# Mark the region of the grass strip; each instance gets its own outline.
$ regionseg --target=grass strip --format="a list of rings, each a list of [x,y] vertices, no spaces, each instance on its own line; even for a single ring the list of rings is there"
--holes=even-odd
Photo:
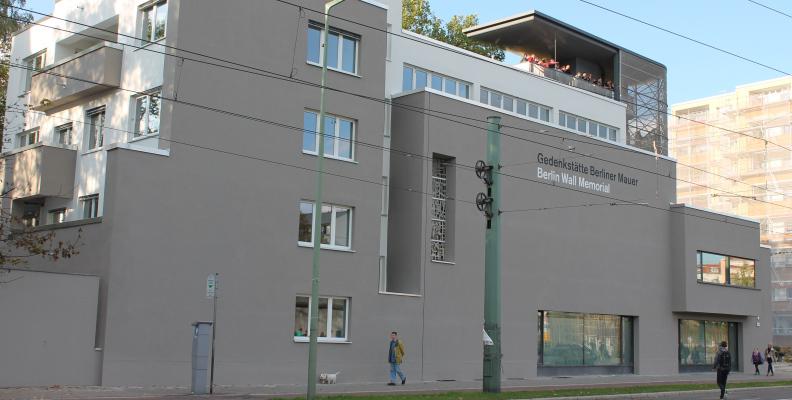
[[[491,400],[530,399],[561,397],[592,396],[649,393],[678,392],[708,390],[713,390],[717,388],[713,379],[712,384],[675,384],[653,385],[642,385],[638,383],[634,386],[576,388],[549,390],[539,389],[535,390],[506,391],[495,394],[472,391],[464,391],[417,394],[373,394],[359,395],[349,394],[320,396],[324,399],[331,400],[462,400]],[[792,386],[792,379],[782,381],[767,381],[737,382],[728,385],[728,389]]]

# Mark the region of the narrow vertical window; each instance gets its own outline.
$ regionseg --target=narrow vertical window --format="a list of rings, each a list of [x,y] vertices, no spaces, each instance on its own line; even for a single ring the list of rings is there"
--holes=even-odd
[[[88,145],[87,150],[91,150],[99,148],[103,145],[103,129],[105,117],[105,111],[104,107],[87,111],[87,127]]]
[[[162,1],[143,8],[140,10],[141,20],[141,39],[145,42],[152,42],[160,40],[166,37],[168,8],[167,2]]]
[[[448,246],[448,168],[446,160],[435,157],[432,161],[432,198],[431,221],[431,233],[430,242],[431,256],[433,261],[449,261]]]
[[[413,89],[414,88],[413,83],[413,71],[412,67],[404,66],[403,71],[403,91],[409,91]]]
[[[32,76],[38,71],[42,70],[45,64],[46,58],[46,49],[25,59],[25,66],[27,67],[25,71],[26,76],[25,87],[26,92],[31,90],[32,82]]]
[[[98,218],[98,206],[99,194],[90,194],[92,195],[83,196],[79,198],[80,206],[82,213],[82,219]]]
[[[150,135],[155,135],[159,133],[160,119],[160,91],[148,94],[137,97],[135,103],[135,128],[133,134],[134,138]]]

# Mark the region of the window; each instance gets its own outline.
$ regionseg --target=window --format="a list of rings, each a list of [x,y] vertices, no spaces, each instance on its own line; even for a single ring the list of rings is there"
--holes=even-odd
[[[154,42],[163,39],[166,35],[168,7],[167,2],[163,1],[151,5],[142,9],[141,8],[142,20],[142,33],[141,38],[146,42]]]
[[[449,171],[452,160],[438,157],[433,157],[432,164],[432,192],[431,229],[430,244],[431,256],[433,261],[452,261],[450,245],[450,231],[453,214],[449,202],[450,176]]]
[[[616,142],[618,141],[618,131],[616,128],[577,116],[561,111],[559,111],[559,125],[578,132],[582,134],[588,133],[589,135],[603,139]]]
[[[22,132],[17,135],[17,147],[22,147],[35,144],[39,142],[39,128],[35,128]]]
[[[59,208],[61,209],[56,209],[48,211],[48,224],[56,224],[60,223],[65,222],[66,213],[66,209],[64,208]]]
[[[341,342],[348,341],[349,298],[340,297],[329,297],[319,296],[318,313],[317,337],[319,341],[330,342],[336,341]],[[309,341],[310,317],[310,296],[296,296],[295,312],[294,341]]]
[[[347,72],[353,74],[357,74],[358,70],[358,49],[360,40],[357,36],[335,30],[331,28],[327,37],[327,68]],[[321,36],[323,26],[312,23],[308,26],[307,62],[322,65]]]
[[[792,292],[792,288],[774,288],[773,291],[773,300],[776,301],[783,301],[787,300],[787,298],[788,290]]]
[[[539,365],[545,367],[574,366],[628,366],[633,364],[633,321],[632,317],[613,315],[573,313],[548,311],[539,311],[540,342],[539,347]]]
[[[697,279],[699,282],[712,283],[731,286],[755,288],[755,261],[751,260],[699,251],[697,253]]]
[[[349,161],[353,160],[355,121],[329,115],[325,115],[325,121],[324,146],[325,156]],[[313,111],[304,111],[304,118],[303,145],[303,151],[310,154],[316,154],[319,141],[319,134],[318,113]]]
[[[23,226],[30,228],[39,226],[40,222],[41,204],[32,202],[23,202],[22,217],[21,219]]]
[[[321,238],[320,242],[322,248],[349,250],[351,246],[352,220],[352,208],[334,205],[324,204],[321,208],[321,229],[320,234]],[[299,218],[298,241],[300,245],[309,246],[313,246],[313,238],[315,203],[301,200],[299,207],[300,214]]]
[[[55,128],[55,137],[58,143],[62,145],[72,145],[72,123],[67,124],[61,125]]]
[[[80,207],[82,210],[82,218],[84,219],[97,218],[98,216],[99,194],[92,194],[90,195],[79,197]]]
[[[531,118],[549,122],[550,118],[550,108],[545,106],[522,99],[507,95],[493,90],[482,87],[480,91],[480,103],[487,104],[505,110],[509,112],[513,112]]]
[[[155,135],[159,133],[161,104],[160,97],[161,92],[158,90],[148,94],[140,96],[135,99],[135,125],[133,133],[134,138],[150,135]]]
[[[423,88],[428,86],[435,90],[456,96],[466,98],[470,98],[470,92],[472,84],[453,78],[432,72],[426,71],[413,66],[405,65],[403,69],[403,91],[408,91]]]
[[[679,364],[681,370],[690,370],[689,367],[700,366],[710,369],[713,364],[721,341],[726,341],[729,345],[729,350],[732,355],[732,370],[737,370],[737,354],[739,325],[735,323],[721,321],[697,320],[679,320]]]
[[[43,50],[25,59],[24,62],[26,67],[25,74],[26,72],[25,91],[27,92],[31,90],[32,76],[38,71],[42,70],[45,64],[46,60],[46,50]]]
[[[101,107],[96,109],[90,110],[86,114],[88,135],[87,146],[88,144],[87,150],[91,150],[99,148],[103,145],[103,129],[105,117],[105,107]]]

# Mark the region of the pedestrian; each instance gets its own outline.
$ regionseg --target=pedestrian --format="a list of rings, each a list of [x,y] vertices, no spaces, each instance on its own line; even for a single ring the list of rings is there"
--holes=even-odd
[[[762,363],[762,354],[756,346],[752,354],[752,363],[754,364],[755,368],[755,375],[760,375],[760,372],[759,367]]]
[[[731,368],[731,357],[728,349],[728,345],[726,341],[722,341],[715,357],[713,369],[717,371],[717,383],[720,390],[720,399],[724,398],[726,391],[727,378]]]
[[[774,376],[773,364],[775,356],[775,351],[772,345],[773,344],[768,344],[768,346],[766,350],[765,351],[765,358],[767,362],[768,366],[767,367],[767,376],[773,375]]]
[[[388,384],[390,386],[396,385],[397,374],[401,381],[402,386],[406,383],[406,375],[401,370],[400,366],[403,360],[405,353],[403,342],[397,337],[397,331],[392,331],[390,337],[388,360],[390,367],[390,380]]]

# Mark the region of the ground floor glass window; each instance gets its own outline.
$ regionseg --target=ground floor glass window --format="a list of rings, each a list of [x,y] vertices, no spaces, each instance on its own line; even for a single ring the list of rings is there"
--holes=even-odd
[[[631,366],[633,362],[633,324],[632,317],[613,315],[572,313],[549,311],[539,311],[540,342],[539,349],[539,365],[545,367],[625,366]]]
[[[707,370],[711,368],[721,342],[726,341],[732,354],[732,362],[735,363],[737,359],[738,337],[739,324],[721,321],[689,320],[680,319],[679,324],[679,360],[680,370],[687,371]]]

